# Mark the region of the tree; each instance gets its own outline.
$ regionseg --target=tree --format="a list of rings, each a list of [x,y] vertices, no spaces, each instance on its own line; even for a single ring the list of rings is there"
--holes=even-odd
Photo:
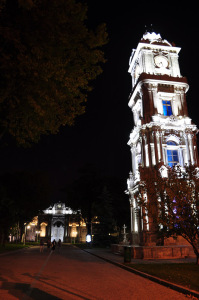
[[[79,170],[80,174],[79,178],[76,179],[71,185],[67,186],[66,190],[67,200],[67,205],[69,205],[72,209],[76,210],[80,209],[81,211],[82,217],[86,220],[87,224],[87,230],[90,235],[91,233],[91,224],[93,215],[92,214],[92,206],[96,199],[99,195],[101,191],[102,186],[101,177],[100,171],[94,166],[90,164],[87,164]]]
[[[163,237],[176,236],[182,236],[193,248],[196,258],[196,263],[199,264],[199,250],[198,246],[199,236],[199,185],[198,168],[195,166],[187,166],[183,169],[180,165],[175,167],[166,169],[166,175],[164,178],[160,173],[157,166],[150,170],[146,168],[140,168],[142,181],[140,187],[138,198],[139,203],[147,210],[149,216],[153,218],[153,222],[159,226],[158,231]]]
[[[105,61],[102,46],[107,43],[107,35],[105,25],[101,24],[95,31],[89,30],[86,25],[87,4],[73,0],[0,0],[0,120],[0,135],[7,133],[16,139],[18,144],[26,146],[39,140],[41,135],[58,132],[60,126],[72,125],[76,116],[83,114],[85,110],[85,103],[87,99],[87,94],[92,88],[92,81],[103,71],[101,66]]]
[[[97,217],[98,223],[99,221],[98,229],[98,233],[102,234],[103,235],[109,235],[107,234],[112,233],[115,231],[116,221],[114,220],[113,213],[113,200],[111,195],[106,186],[105,185],[102,189],[101,193],[94,202],[92,206],[92,215]]]
[[[1,239],[3,244],[7,238],[9,229],[16,224],[18,224],[22,234],[24,227],[24,223],[30,222],[41,210],[46,208],[49,204],[50,189],[50,185],[47,178],[44,174],[40,173],[16,172],[17,173],[9,174],[11,173],[3,174],[0,178],[0,215]]]
[[[1,184],[0,187],[0,244],[3,245],[4,245],[9,233],[9,228],[15,225],[15,220],[16,222],[15,215],[15,208],[14,201],[8,197],[6,191],[5,187]]]
[[[103,172],[94,166],[92,165],[85,165],[80,171],[80,176],[70,185],[65,189],[67,197],[67,205],[76,210],[80,209],[83,217],[87,222],[88,226],[87,227],[88,232],[91,233],[91,227],[90,229],[91,221],[97,216],[101,224],[98,228],[104,234],[113,233],[116,226],[121,228],[124,223],[129,224],[129,204],[124,193],[125,187],[120,179],[116,177],[110,177],[104,176]]]

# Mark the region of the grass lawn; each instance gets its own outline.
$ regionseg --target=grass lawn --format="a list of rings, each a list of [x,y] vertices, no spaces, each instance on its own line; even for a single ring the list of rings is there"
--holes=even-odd
[[[38,243],[32,243],[26,242],[25,246],[23,243],[6,243],[5,246],[6,247],[0,246],[0,253],[6,252],[9,251],[17,250],[23,248],[29,247],[31,245],[38,245]]]
[[[197,265],[193,263],[174,263],[168,264],[170,263],[158,264],[154,264],[150,263],[152,264],[129,264],[127,265],[135,269],[154,276],[165,280],[188,288],[194,290],[199,291],[199,265]]]

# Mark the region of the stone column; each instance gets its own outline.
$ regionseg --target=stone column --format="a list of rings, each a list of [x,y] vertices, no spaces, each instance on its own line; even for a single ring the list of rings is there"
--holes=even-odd
[[[133,204],[131,199],[130,202],[130,212],[131,226],[131,232],[135,231],[134,230],[133,225]]]
[[[182,167],[184,167],[184,165],[183,152],[182,147],[180,147],[179,150],[179,162]]]
[[[160,159],[163,163],[164,160],[163,157],[163,153],[162,140],[162,135],[163,135],[161,131],[159,133],[159,140],[160,154]]]
[[[177,88],[176,87],[175,92],[176,96],[175,97],[177,102],[180,103],[181,107],[180,111],[178,108],[178,112],[177,115],[179,116],[181,116],[179,115],[184,116],[184,111],[183,102],[181,96],[181,94]]]
[[[187,159],[187,164],[190,165],[190,155],[188,141],[188,137],[186,132],[184,135],[186,147]]]
[[[194,152],[192,138],[193,138],[193,134],[189,133],[191,134],[188,134],[189,147],[190,151],[191,164],[194,165]]]
[[[153,101],[154,111],[154,115],[157,115],[158,113],[158,100],[157,89],[157,85],[154,85],[152,89],[153,97]]]
[[[136,157],[135,149],[135,145],[132,145],[131,147],[132,161],[132,169],[134,176],[136,172],[136,164],[135,155]]]
[[[150,114],[151,116],[154,115],[154,109],[153,98],[153,94],[152,89],[149,88],[148,90],[149,96],[150,110]]]
[[[150,167],[152,167],[152,162],[151,147],[150,143],[151,141],[150,132],[148,129],[147,133],[147,137],[148,151],[149,166]]]
[[[146,158],[145,145],[145,141],[146,137],[142,132],[142,157],[143,161],[142,162],[144,167],[146,167]]]
[[[159,161],[158,158],[158,154],[157,139],[157,132],[155,129],[153,133],[154,139],[154,143],[155,157],[156,163],[157,165]]]
[[[176,53],[170,53],[171,60],[172,70],[172,76],[174,77],[178,77],[180,76],[180,72],[178,60],[178,54]]]
[[[198,155],[197,146],[196,136],[194,133],[193,139],[194,151],[194,155],[195,163],[198,167],[199,159]]]

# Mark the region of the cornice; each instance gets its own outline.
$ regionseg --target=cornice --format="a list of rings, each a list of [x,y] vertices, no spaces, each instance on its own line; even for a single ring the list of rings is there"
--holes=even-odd
[[[185,94],[188,91],[189,87],[186,77],[174,77],[164,74],[166,75],[156,75],[152,74],[142,73],[138,79],[137,83],[131,93],[129,97],[129,101],[128,106],[131,107],[132,107],[134,100],[135,96],[141,89],[142,85],[147,84],[153,85],[154,86],[158,86],[159,84],[164,85],[169,85],[176,86],[185,90]]]

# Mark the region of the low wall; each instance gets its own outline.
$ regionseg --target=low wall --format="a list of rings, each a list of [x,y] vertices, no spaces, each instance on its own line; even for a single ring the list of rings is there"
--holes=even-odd
[[[125,246],[131,247],[131,257],[137,259],[173,259],[180,258],[195,257],[194,251],[193,250],[191,246],[178,245],[172,246],[139,246],[127,245]],[[123,255],[124,253],[124,249],[125,245],[116,244],[112,244],[111,247],[111,252]]]

